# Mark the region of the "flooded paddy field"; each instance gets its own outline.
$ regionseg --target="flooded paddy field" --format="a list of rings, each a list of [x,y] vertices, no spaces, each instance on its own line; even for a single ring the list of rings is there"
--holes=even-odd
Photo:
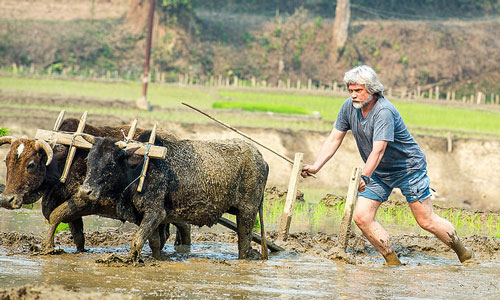
[[[143,262],[133,265],[122,261],[128,254],[130,239],[136,226],[128,224],[120,227],[120,222],[98,217],[84,217],[86,233],[86,253],[77,253],[68,231],[62,231],[56,235],[56,248],[63,250],[57,255],[38,255],[48,226],[38,210],[21,209],[17,211],[0,210],[0,300],[16,294],[21,299],[268,299],[494,299],[500,298],[500,239],[475,236],[464,237],[464,243],[475,251],[478,265],[462,266],[451,251],[432,236],[415,234],[409,235],[391,233],[395,249],[404,265],[400,267],[383,267],[383,259],[358,232],[351,237],[348,252],[348,260],[337,260],[334,250],[337,240],[336,233],[323,233],[292,227],[292,233],[286,242],[278,240],[271,224],[268,237],[288,251],[271,254],[268,261],[237,261],[237,235],[219,225],[209,228],[193,228],[191,251],[177,251],[170,240],[165,246],[161,260],[152,260],[149,246],[144,246]],[[253,244],[253,249],[260,250],[258,244]]]

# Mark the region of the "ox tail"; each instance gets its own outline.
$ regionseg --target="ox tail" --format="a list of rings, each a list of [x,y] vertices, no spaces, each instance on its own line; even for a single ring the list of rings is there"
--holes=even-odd
[[[259,209],[259,218],[261,230],[261,250],[262,260],[268,260],[268,250],[266,242],[265,231],[264,225],[263,206],[263,196]]]

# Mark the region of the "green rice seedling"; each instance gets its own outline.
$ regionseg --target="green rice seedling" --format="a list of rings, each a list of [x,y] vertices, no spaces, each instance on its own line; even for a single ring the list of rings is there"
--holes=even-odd
[[[212,104],[212,108],[219,109],[241,109],[247,111],[251,111],[270,112],[288,114],[309,114],[305,109],[298,107],[271,104],[265,103],[261,104],[251,103],[229,102],[215,102]]]

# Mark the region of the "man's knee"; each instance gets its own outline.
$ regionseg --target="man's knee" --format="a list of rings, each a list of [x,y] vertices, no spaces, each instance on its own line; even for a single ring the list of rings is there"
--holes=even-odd
[[[373,221],[372,218],[363,213],[359,211],[355,210],[354,214],[353,215],[353,219],[357,226],[361,228],[365,227]]]
[[[428,231],[432,229],[434,225],[435,221],[434,217],[433,219],[433,214],[428,214],[430,215],[420,216],[415,216],[417,222],[421,228]]]

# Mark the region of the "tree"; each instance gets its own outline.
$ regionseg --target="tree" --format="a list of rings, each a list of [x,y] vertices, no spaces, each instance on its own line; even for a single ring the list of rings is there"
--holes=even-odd
[[[333,47],[336,51],[334,56],[337,57],[336,53],[337,54],[342,51],[344,47],[348,37],[348,29],[350,17],[350,0],[337,0],[337,4],[336,6],[334,23],[333,32]]]

